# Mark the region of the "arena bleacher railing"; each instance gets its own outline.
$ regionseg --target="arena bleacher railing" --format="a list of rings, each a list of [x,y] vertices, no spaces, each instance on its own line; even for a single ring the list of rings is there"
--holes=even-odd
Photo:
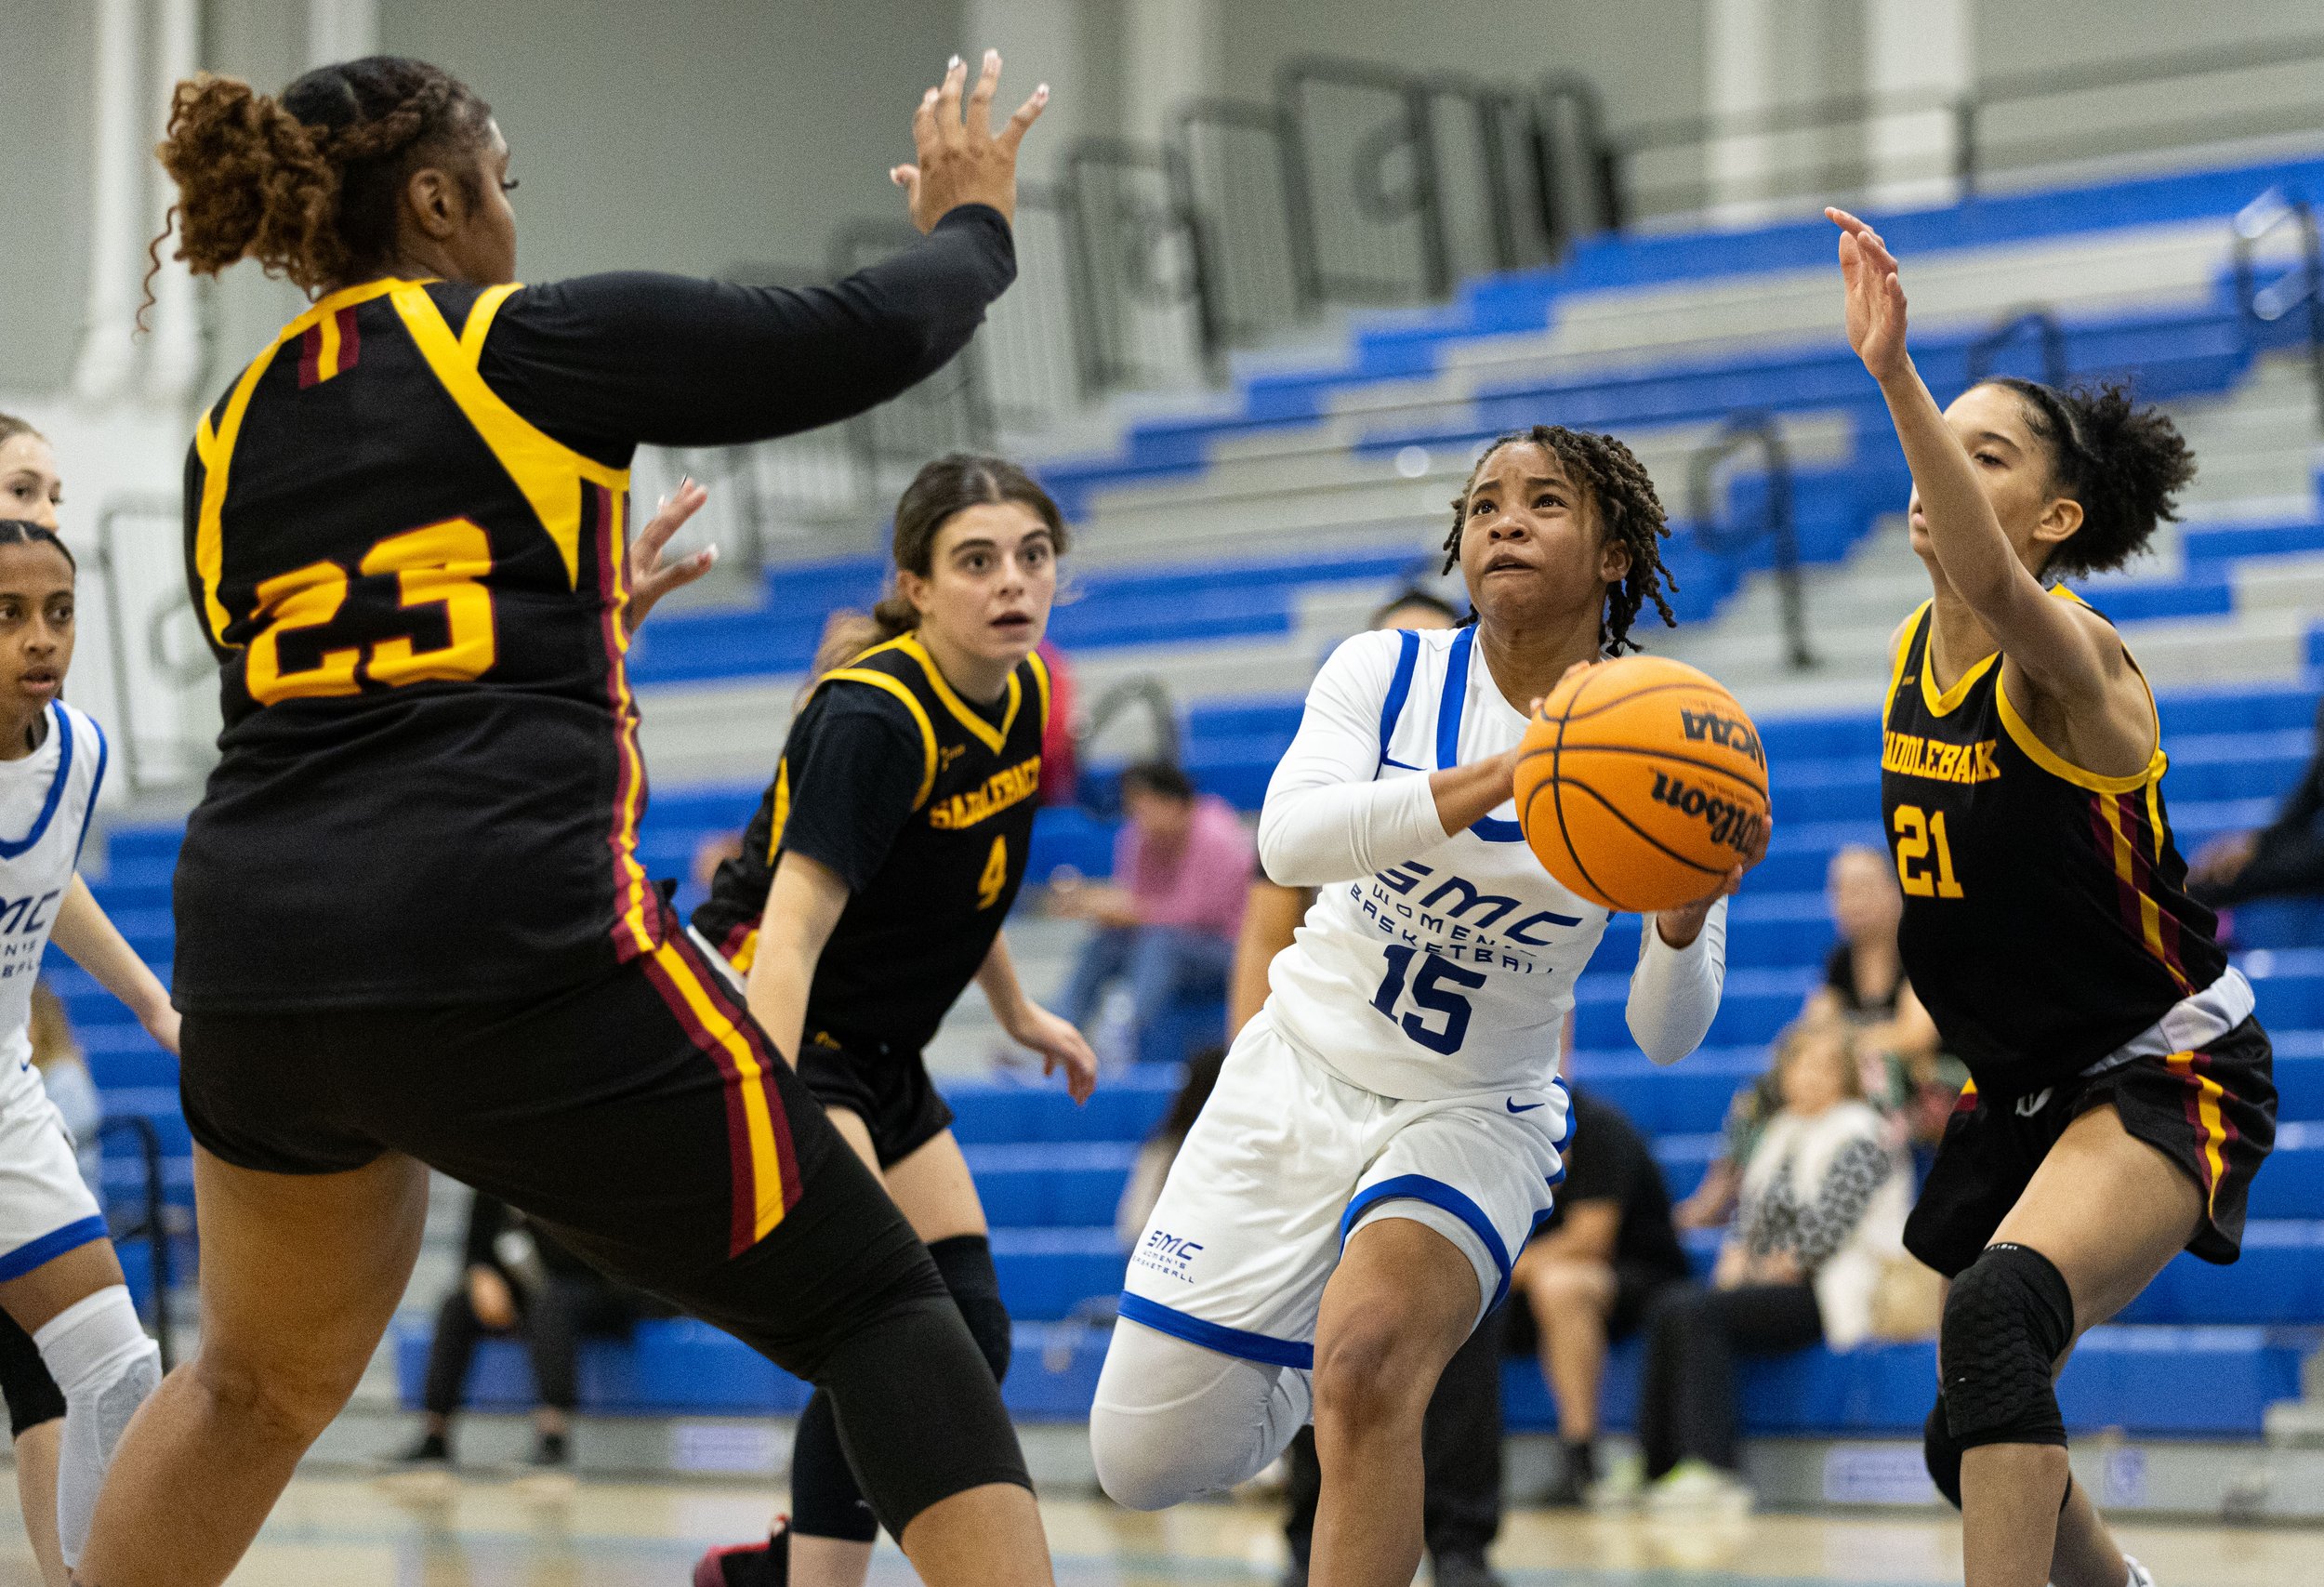
[[[1689,501],[1692,534],[1698,544],[1712,554],[1740,558],[1763,542],[1770,551],[1769,567],[1776,584],[1788,666],[1794,671],[1809,671],[1817,664],[1809,641],[1805,597],[1793,506],[1792,469],[1776,416],[1764,410],[1748,409],[1730,415],[1711,440],[1694,453],[1689,461]],[[1731,495],[1720,471],[1729,460],[1746,450],[1757,454],[1761,484],[1756,522],[1723,523],[1723,500]]]
[[[2307,358],[2319,417],[2324,419],[2324,249],[2313,208],[2303,195],[2279,186],[2270,188],[2238,213],[2234,222],[2233,281],[2238,313],[2255,333],[2304,307]],[[2261,284],[2257,251],[2271,234],[2287,227],[2293,231],[2300,252],[2297,271],[2265,284]]]

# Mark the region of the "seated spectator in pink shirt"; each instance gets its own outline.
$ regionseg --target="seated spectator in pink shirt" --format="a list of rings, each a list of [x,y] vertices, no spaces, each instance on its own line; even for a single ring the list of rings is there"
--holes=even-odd
[[[1088,1032],[1111,983],[1126,976],[1132,997],[1129,1050],[1135,1053],[1144,1034],[1182,994],[1210,990],[1222,998],[1256,854],[1253,841],[1229,804],[1215,796],[1199,796],[1182,770],[1155,761],[1133,766],[1121,774],[1122,801],[1127,818],[1115,841],[1115,878],[1111,884],[1052,883],[1052,906],[1058,914],[1095,923],[1059,1009],[1062,1015]]]

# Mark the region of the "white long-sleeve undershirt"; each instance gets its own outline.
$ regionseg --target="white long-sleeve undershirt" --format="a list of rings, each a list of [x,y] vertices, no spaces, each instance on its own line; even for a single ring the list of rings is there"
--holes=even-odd
[[[1431,850],[1447,840],[1426,775],[1374,780],[1380,763],[1380,718],[1395,666],[1393,650],[1376,641],[1386,636],[1362,634],[1335,650],[1311,687],[1300,729],[1271,778],[1259,823],[1258,843],[1261,861],[1269,878],[1283,886],[1317,887],[1365,877]]]
[[[1635,1043],[1657,1065],[1669,1065],[1692,1053],[1705,1038],[1720,1007],[1725,971],[1724,952],[1729,900],[1722,898],[1712,906],[1697,938],[1684,948],[1674,948],[1665,942],[1653,917],[1643,920],[1640,959],[1632,973],[1626,1008],[1627,1024]]]

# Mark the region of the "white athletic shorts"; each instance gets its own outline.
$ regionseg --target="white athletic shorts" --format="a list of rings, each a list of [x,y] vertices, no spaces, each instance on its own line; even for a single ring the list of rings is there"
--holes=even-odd
[[[1444,1100],[1396,1100],[1349,1084],[1292,1045],[1261,1012],[1239,1034],[1213,1091],[1170,1169],[1165,1188],[1129,1263],[1120,1316],[1227,1356],[1311,1369],[1319,1302],[1348,1237],[1377,1216],[1408,1218],[1442,1233],[1468,1256],[1477,1271],[1483,1315],[1506,1295],[1513,1258],[1550,1210],[1571,1124],[1565,1087],[1552,1078],[1542,1090],[1470,1094]]]
[[[98,1203],[80,1174],[73,1136],[29,1061],[17,1058],[0,1078],[0,1281],[20,1277],[64,1252],[105,1237],[107,1229]]]

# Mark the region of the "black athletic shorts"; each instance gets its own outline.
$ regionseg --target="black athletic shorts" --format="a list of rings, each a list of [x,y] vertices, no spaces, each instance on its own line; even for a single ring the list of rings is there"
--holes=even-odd
[[[672,921],[664,946],[593,981],[504,1005],[184,1015],[180,1089],[194,1141],[231,1165],[277,1174],[321,1174],[354,1170],[390,1150],[402,1151],[522,1210],[593,1264],[735,1334],[798,1375],[811,1378],[826,1349],[901,1294],[945,1293],[931,1260],[876,1179],[854,1156],[725,983]]]
[[[866,1124],[879,1166],[883,1170],[905,1159],[951,1127],[955,1115],[934,1086],[920,1052],[901,1053],[843,1041],[817,1031],[804,1043],[798,1068],[809,1092],[826,1108],[844,1108],[857,1115]]]
[[[1667,1286],[1684,1281],[1685,1275],[1674,1275],[1661,1267],[1648,1263],[1618,1260],[1613,1266],[1618,1285],[1605,1324],[1609,1342],[1624,1339],[1642,1326],[1654,1298]]]
[[[0,1311],[0,1397],[4,1397],[9,1413],[11,1437],[20,1436],[31,1428],[64,1417],[67,1408],[61,1392],[49,1372],[32,1336],[4,1311]]]
[[[2274,1144],[2277,1099],[2268,1038],[2256,1020],[2249,1018],[2203,1051],[2135,1059],[2098,1075],[2017,1094],[1974,1083],[1962,1091],[1905,1233],[1905,1243],[1914,1256],[1949,1278],[1975,1262],[2053,1144],[2075,1118],[2099,1105],[2114,1104],[2128,1133],[2155,1146],[2184,1170],[2204,1194],[2204,1212],[2185,1248],[2208,1263],[2229,1263],[2238,1257],[2251,1179]]]

